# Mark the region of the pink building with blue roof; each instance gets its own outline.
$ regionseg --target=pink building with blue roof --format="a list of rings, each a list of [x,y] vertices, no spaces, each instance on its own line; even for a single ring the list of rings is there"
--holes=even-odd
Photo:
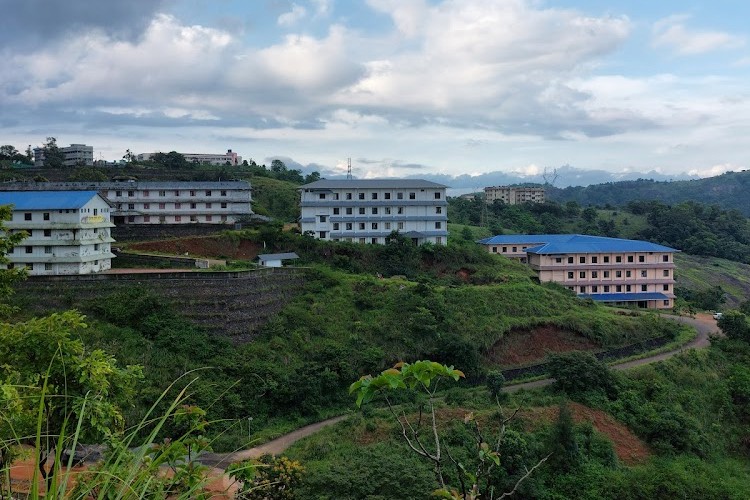
[[[590,298],[596,301],[616,305],[656,309],[666,309],[674,307],[674,254],[680,250],[644,241],[573,234],[553,234],[549,235],[501,235],[477,241],[491,253],[519,259],[536,271],[540,282],[556,282],[568,288],[582,298]]]

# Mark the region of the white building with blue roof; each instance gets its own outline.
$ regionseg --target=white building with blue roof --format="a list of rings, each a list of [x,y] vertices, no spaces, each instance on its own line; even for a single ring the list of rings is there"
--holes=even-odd
[[[111,245],[114,241],[109,232],[114,225],[110,220],[111,206],[97,191],[0,191],[0,205],[12,205],[12,220],[5,222],[6,230],[16,232],[23,231],[29,236],[7,254],[10,263],[4,266],[25,268],[29,275],[65,275],[97,273],[111,269]]]
[[[665,309],[674,307],[674,255],[678,250],[646,241],[632,240],[575,234],[553,234],[549,235],[500,235],[477,241],[491,253],[519,259],[537,272],[540,282],[555,282],[567,287],[581,297],[615,305],[623,305],[657,309]]]

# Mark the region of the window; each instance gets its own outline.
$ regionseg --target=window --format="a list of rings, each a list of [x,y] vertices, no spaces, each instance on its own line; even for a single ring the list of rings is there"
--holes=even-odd
[[[628,256],[627,257],[627,262],[629,263],[633,263],[634,261],[634,256],[630,255]]]
[[[15,266],[13,262],[7,264],[7,269],[14,269]]]
[[[437,238],[436,236],[436,244],[442,244],[442,237],[438,236]]]
[[[644,263],[645,261],[645,256],[643,255],[639,255],[638,260],[639,258],[639,263]]]
[[[228,205],[227,204],[226,202],[221,202],[220,206],[222,209],[226,209]]]
[[[144,190],[143,192],[143,196],[145,197],[149,197],[149,190]]]
[[[400,230],[404,229],[404,223],[402,222],[398,222],[398,230]]]
[[[175,203],[175,209],[181,209],[181,203]]]
[[[377,215],[378,213],[378,209],[377,207],[373,207],[371,212],[373,215]]]
[[[159,203],[159,207],[158,208],[162,210],[164,210],[166,206],[166,204],[164,203]]]
[[[365,228],[365,223],[359,223],[359,228],[360,230],[364,230]]]
[[[49,221],[50,219],[50,214],[49,212],[45,212],[44,214],[43,212],[43,220],[45,221]]]
[[[162,215],[160,216],[159,217],[159,222],[161,223],[165,223],[166,221],[166,216]]]
[[[339,200],[339,193],[333,193],[333,199],[335,200]],[[336,241],[338,241],[337,239]]]
[[[98,209],[96,208],[93,209],[93,214],[96,215],[98,214]],[[44,219],[47,220],[49,219]]]
[[[365,215],[365,209],[364,207],[360,207],[359,210],[359,214],[361,215]]]
[[[128,197],[133,197],[135,195],[134,191],[130,190],[128,192]]]
[[[150,203],[144,203],[143,205],[143,209],[146,210],[150,209]]]
[[[319,199],[324,200],[325,198],[325,193],[319,193]]]
[[[52,269],[52,264],[50,263],[45,263],[44,268],[45,271],[51,271]]]
[[[353,224],[351,223],[346,223],[346,230],[352,230],[353,228]]]
[[[390,222],[386,222],[385,224],[384,222],[384,226],[386,230],[391,230],[391,224]]]
[[[121,210],[123,205],[121,204],[123,203],[118,203],[117,205],[117,209],[120,210]]]
[[[627,270],[626,273],[626,278],[630,278],[632,276],[632,272],[629,270]]]
[[[441,229],[442,225],[441,226],[441,222],[437,221],[439,222],[435,222],[435,229]]]
[[[197,204],[195,203],[191,203],[190,206],[191,209],[195,209],[197,208]]]
[[[52,230],[50,229],[44,229],[43,235],[45,236],[43,237],[51,237],[52,233]]]
[[[568,279],[574,279],[574,273],[572,272],[568,272],[567,275]]]
[[[391,207],[385,207],[384,209],[384,213],[387,215],[391,215]]]
[[[135,222],[135,216],[128,216],[128,222],[131,223]]]
[[[598,262],[598,257],[596,256],[592,256],[591,259],[591,263],[593,264],[597,264]]]
[[[371,239],[371,243],[373,244],[377,244],[378,242],[378,238],[374,237]]]
[[[34,264],[32,263],[29,263],[25,264],[25,267],[30,270],[33,270],[34,268]]]
[[[327,221],[327,216],[325,215],[320,215],[319,218],[319,222],[324,223]]]
[[[360,244],[364,244],[366,243],[366,239],[362,237],[363,238],[359,238],[359,242]]]
[[[572,257],[568,257],[567,261],[569,264],[573,264],[574,262],[574,258]]]
[[[179,190],[175,190],[174,192],[174,196],[178,197],[180,196],[180,192]]]
[[[562,263],[562,258],[560,257],[556,257],[555,259],[555,263],[559,264]]]
[[[373,192],[372,194],[371,192],[371,199],[373,200],[377,200],[378,198],[378,194],[377,192]]]
[[[641,286],[641,291],[644,292],[648,291],[648,285],[644,284],[642,285]]]
[[[319,238],[321,239],[325,239],[326,237],[326,232],[324,231],[320,231],[319,234]]]
[[[404,194],[403,192],[399,192],[398,194],[397,192],[397,198],[398,200],[402,200],[403,198],[403,194]]]
[[[579,278],[584,279],[586,278],[586,273],[585,271],[581,271],[580,273],[579,271]]]
[[[434,198],[437,199],[441,199],[441,193],[439,192],[435,192],[434,194]]]
[[[365,193],[361,192],[362,193],[358,193],[358,199],[360,200],[364,200],[365,198]]]
[[[610,278],[610,271],[603,271],[603,277],[606,278]]]
[[[622,271],[618,271],[620,270],[616,271],[616,278],[622,278]]]
[[[668,300],[664,300],[663,303],[664,306],[668,306],[670,305],[670,301]]]
[[[647,272],[646,270],[642,270],[640,271],[640,275],[642,278],[646,278],[647,276]]]
[[[512,252],[515,253],[517,252],[517,247],[513,246],[515,247],[512,247]]]
[[[416,193],[414,192],[410,192],[409,195],[409,199],[411,200],[415,200],[416,198]]]
[[[398,215],[402,215],[404,212],[404,207],[397,207],[397,213]]]
[[[442,207],[436,207],[436,214],[442,214]]]
[[[206,222],[212,222],[212,215],[206,215],[205,218]]]
[[[616,291],[617,293],[621,293],[622,291],[622,287],[621,285],[617,285],[616,287]]]
[[[616,256],[615,259],[616,263],[621,263],[622,261],[622,257],[620,256]]]
[[[353,213],[353,208],[349,207],[350,208],[346,208],[346,214],[348,215],[352,215]]]
[[[669,262],[669,256],[670,255],[666,254],[662,256],[662,261],[665,262]]]
[[[26,246],[25,249],[25,253],[30,254],[33,252],[33,246]]]
[[[31,221],[32,219],[32,214],[30,213],[24,213],[24,220],[27,221]]]
[[[584,256],[580,256],[579,259],[579,263],[584,264],[586,263],[586,257]]]
[[[580,289],[580,293],[586,293],[586,286],[581,286]]]
[[[221,214],[220,219],[222,222],[226,222],[227,221],[227,217],[226,215],[222,215]]]
[[[334,223],[333,226],[333,230],[339,230],[339,223]]]
[[[99,250],[99,244],[94,244],[94,250],[97,251]]]
[[[603,258],[603,262],[605,263],[609,263],[610,261],[610,260],[609,256],[604,256]]]
[[[206,203],[205,205],[206,209],[211,209],[212,207],[212,203]]]
[[[669,286],[668,284],[664,284],[663,287],[663,291],[669,291]]]
[[[670,274],[669,270],[663,270],[663,276],[665,277],[669,277]]]
[[[592,293],[598,293],[598,286],[592,286]]]
[[[493,253],[497,253],[497,248],[495,245],[493,248],[492,246],[492,251]]]
[[[372,222],[371,227],[373,230],[377,230],[378,228],[378,223],[373,223]]]
[[[333,215],[339,215],[340,213],[340,208],[336,208],[338,207],[334,208],[333,209]]]
[[[346,194],[346,200],[352,200],[352,193],[348,192]]]
[[[631,292],[632,288],[631,285],[626,285],[626,292]]]
[[[206,190],[205,192],[205,196],[208,197],[212,196],[212,191],[210,190]]]
[[[610,289],[610,286],[609,285],[605,285],[603,288],[604,293],[609,293]]]
[[[227,196],[227,191],[225,190],[221,190],[220,193],[221,196]]]
[[[121,197],[122,195],[122,191],[118,190],[115,191],[115,196],[117,197]]]
[[[144,222],[149,223],[150,221],[150,216],[146,215],[144,215]]]
[[[128,209],[130,210],[134,210],[135,208],[135,204],[133,203],[129,203],[128,205]]]
[[[190,221],[193,222],[197,222],[197,216],[193,215],[190,216]]]
[[[162,190],[159,191],[159,196],[162,197],[166,196],[166,191]]]
[[[508,247],[504,246],[502,248],[502,253],[507,253],[507,248]]]
[[[388,193],[384,193],[384,199],[389,200],[391,199],[391,193],[387,192]]]
[[[175,222],[181,222],[181,217],[180,215],[176,215],[175,218]]]
[[[598,278],[598,272],[596,271],[592,271],[591,277],[594,278]]]
[[[44,249],[44,253],[47,254],[51,254],[52,252],[52,247],[50,246],[45,246]]]

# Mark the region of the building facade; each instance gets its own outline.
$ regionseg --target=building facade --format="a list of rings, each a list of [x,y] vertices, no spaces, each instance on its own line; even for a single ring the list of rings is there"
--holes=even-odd
[[[520,259],[536,271],[540,282],[556,282],[575,292],[578,296],[616,305],[633,305],[644,308],[665,309],[674,307],[674,255],[677,250],[650,242],[582,235],[502,235],[478,241],[492,253]]]
[[[427,243],[446,244],[448,236],[446,186],[429,181],[413,179],[378,179],[350,180],[321,180],[301,186],[301,229],[303,233],[310,233],[319,239],[374,244],[384,244],[392,231],[397,231],[417,244]]]
[[[112,220],[117,225],[179,224],[232,224],[242,218],[253,214],[251,207],[251,185],[245,181],[203,182],[157,182],[125,181],[124,182],[24,183],[11,183],[2,186],[3,190],[97,190],[112,206]]]
[[[528,202],[535,203],[544,203],[545,199],[545,189],[542,187],[522,187],[500,186],[484,187],[486,203],[491,204],[496,200],[502,201],[504,203],[510,205],[520,204]]]
[[[58,147],[63,156],[63,165],[67,167],[80,166],[80,165],[91,166],[94,164],[93,147],[82,144],[72,144],[67,147]],[[35,167],[44,167],[45,153],[44,148],[34,148],[34,163]]]
[[[5,224],[8,231],[24,231],[29,236],[7,254],[9,264],[2,264],[6,268],[25,268],[29,275],[64,275],[97,273],[111,269],[111,243],[115,242],[111,237],[109,229],[115,225],[111,222],[111,208],[108,202],[95,191],[2,191],[0,195],[0,205],[13,205],[12,219]]]
[[[212,154],[190,153],[181,153],[187,162],[202,164],[206,163],[216,165],[227,165],[236,166],[242,164],[242,157],[230,149],[229,148],[225,154]],[[142,153],[137,155],[137,159],[140,161],[146,161],[151,159],[155,153]]]

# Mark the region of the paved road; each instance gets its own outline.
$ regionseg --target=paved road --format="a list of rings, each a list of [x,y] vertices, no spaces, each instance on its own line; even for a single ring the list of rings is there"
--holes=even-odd
[[[348,416],[344,415],[336,417],[303,427],[257,447],[230,453],[211,453],[202,455],[199,459],[201,463],[215,467],[225,467],[234,462],[255,458],[267,453],[277,455],[281,453],[298,440],[313,434],[325,427],[339,422]],[[611,365],[612,369],[623,370],[667,359],[688,349],[705,348],[710,344],[709,336],[713,333],[719,333],[715,320],[708,314],[700,314],[693,318],[678,316],[665,316],[671,319],[687,324],[696,328],[698,335],[690,342],[675,350],[639,359]],[[513,392],[523,389],[529,389],[541,387],[552,384],[553,380],[549,378],[530,382],[508,385],[502,389],[506,392]]]

